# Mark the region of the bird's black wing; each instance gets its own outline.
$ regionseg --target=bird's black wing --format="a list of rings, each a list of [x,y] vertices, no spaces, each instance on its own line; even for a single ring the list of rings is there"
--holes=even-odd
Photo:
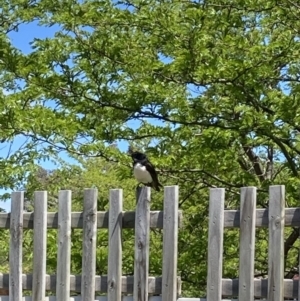
[[[153,182],[152,183],[152,187],[156,189],[158,191],[160,191],[159,186],[161,187],[163,186],[159,183],[158,178],[156,171],[154,167],[149,160],[145,160],[143,163],[143,164],[146,168],[146,169],[150,174],[152,178]]]

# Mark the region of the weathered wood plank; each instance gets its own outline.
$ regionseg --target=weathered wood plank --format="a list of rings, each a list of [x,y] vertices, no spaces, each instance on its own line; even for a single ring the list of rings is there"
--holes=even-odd
[[[161,294],[162,290],[162,277],[148,277],[148,290],[149,294]],[[127,294],[132,294],[134,285],[134,276],[122,276],[121,284],[122,289],[122,293]],[[108,286],[108,280],[107,276],[95,276],[95,291],[98,293],[106,293]],[[81,275],[70,275],[70,290],[76,292],[81,292]],[[55,292],[57,282],[56,275],[46,275],[46,290],[49,291]],[[24,290],[32,290],[32,274],[26,275],[22,274],[22,286]],[[9,285],[9,274],[0,274],[0,288],[8,289]],[[180,282],[179,277],[176,282],[178,283]],[[180,285],[177,285],[179,290]]]
[[[284,219],[285,223],[285,227],[300,227],[300,208],[286,208],[285,211],[285,217]],[[224,213],[224,228],[239,228],[240,226],[240,211],[238,210],[225,210]],[[256,228],[264,227],[268,227],[269,223],[269,210],[267,209],[256,209],[256,220],[255,224]]]
[[[239,269],[239,277],[240,281],[239,292],[239,301],[248,301],[254,299],[254,264],[255,242],[255,226],[256,192],[256,187],[241,187],[240,222],[240,246]]]
[[[82,267],[82,278],[81,289],[82,301],[89,301],[94,300],[95,294],[95,276],[96,254],[97,220],[97,201],[98,191],[95,189],[85,189],[84,192],[83,225],[83,244]]]
[[[57,274],[56,293],[57,301],[63,301],[68,299],[70,294],[70,270],[71,248],[71,200],[72,192],[69,190],[63,190],[59,191],[58,204],[58,242],[57,265]]]
[[[205,298],[181,298],[177,299],[177,301],[207,301],[207,299]],[[235,299],[222,299],[222,301],[239,301],[241,300]],[[256,301],[261,301],[261,299],[256,299],[258,300],[253,300]],[[266,301],[268,300],[263,300]]]
[[[12,192],[11,197],[11,210],[10,217],[11,215],[10,226],[10,238],[9,261],[10,272],[9,285],[9,301],[22,301],[22,254],[23,232],[23,218],[24,196],[24,192]]]
[[[179,301],[207,301],[207,299],[205,298],[180,298],[176,300]],[[161,296],[150,296],[149,299],[149,301],[161,301],[163,300]],[[74,296],[76,297],[71,297],[67,300],[70,301],[81,301],[81,297],[79,296]],[[122,301],[134,301],[132,296],[123,296],[122,299]],[[45,301],[59,301],[54,297],[56,296],[50,296],[45,298]],[[107,297],[103,296],[98,296],[100,297],[96,297],[95,300],[103,301],[107,301],[108,300]],[[0,301],[9,301],[9,297],[4,296],[0,296]],[[32,298],[29,296],[25,296],[27,297],[23,297],[23,301],[32,301]],[[234,299],[222,299],[222,301],[238,301],[240,300]],[[254,300],[257,301],[262,301],[260,300]]]
[[[222,279],[222,294],[224,298],[229,297],[234,297],[238,296],[239,279]],[[298,294],[298,280],[286,279],[284,279],[284,298],[288,298],[290,299],[297,298]],[[267,298],[268,292],[268,279],[254,279],[254,297],[257,298]],[[283,300],[282,298],[281,301]]]
[[[222,289],[222,278],[223,246],[224,212],[225,190],[224,188],[210,188],[209,211],[209,222],[208,245],[208,261],[207,284],[207,297],[208,301],[221,301]]]
[[[163,211],[150,211],[150,227],[162,229],[163,227]],[[129,228],[133,229],[135,226],[135,211],[127,211],[122,213],[122,228]],[[71,228],[82,229],[83,225],[83,212],[72,212],[71,219]],[[97,228],[108,228],[109,222],[109,212],[97,212]],[[52,229],[58,229],[58,213],[48,212],[47,215],[47,228]],[[34,212],[24,212],[23,216],[23,229],[33,229]],[[10,213],[0,213],[0,229],[10,229]],[[179,210],[178,219],[178,224],[180,228],[182,221],[182,212],[183,211]],[[300,217],[300,208],[299,210],[299,219]]]
[[[268,283],[268,299],[275,301],[283,301],[283,291],[284,269],[284,220],[285,198],[285,186],[269,186],[269,240],[268,253],[269,257],[268,264],[268,279],[270,280]]]
[[[298,248],[298,271],[300,271],[300,251]],[[298,301],[300,300],[300,281],[298,281]],[[299,228],[298,231],[300,230]]]
[[[34,194],[34,210],[36,213],[34,216],[34,225],[35,223],[34,232],[34,236],[33,265],[33,290],[32,292],[33,300],[44,300],[45,296],[45,285],[46,263],[47,234],[47,191],[36,191]]]
[[[139,301],[147,301],[148,297],[148,290],[149,290],[147,285],[148,281],[149,258],[150,218],[150,202],[151,192],[150,187],[137,187],[137,205],[136,209],[135,232],[135,247],[134,270],[134,290],[133,294],[134,300]]]
[[[163,256],[162,279],[163,283],[162,290],[162,300],[167,301],[175,301],[177,298],[177,262],[178,240],[178,205],[179,191],[178,186],[165,186],[164,189],[164,218],[163,241]]]
[[[224,299],[227,296],[238,296],[238,279],[222,279],[222,292]],[[298,280],[286,279],[284,281],[284,298],[297,298],[298,294]],[[255,298],[266,298],[268,289],[268,279],[254,279],[254,292]],[[160,294],[162,289],[162,277],[149,277],[148,280],[149,294]],[[133,294],[133,283],[134,281],[133,276],[122,276],[122,293]],[[107,290],[107,276],[96,276],[95,279],[96,286],[95,291],[101,293],[105,293]],[[70,290],[77,292],[80,292],[81,288],[81,276],[70,275]],[[56,287],[56,275],[46,275],[46,290],[54,292]],[[23,290],[32,290],[32,275],[22,275]],[[9,288],[9,274],[0,274],[0,288]]]
[[[77,296],[73,297],[68,297],[70,298],[66,300],[68,301],[82,301],[82,300],[81,296]],[[58,301],[57,297],[53,296],[48,296],[50,297],[44,297],[46,298],[42,300],[44,301]],[[108,301],[108,297],[106,296],[96,296],[94,300],[104,301]],[[162,298],[159,296],[151,296],[150,298],[149,296],[149,301],[162,301]],[[124,301],[134,301],[132,296],[123,296],[121,300]],[[26,301],[33,301],[33,298],[30,296],[26,296],[21,300]],[[9,301],[9,297],[7,296],[0,296],[0,301]],[[196,300],[201,300],[199,299],[198,299]],[[202,298],[201,301],[203,300]]]
[[[110,189],[109,214],[109,237],[108,260],[108,301],[121,301],[121,294],[122,260],[122,218],[123,196],[123,189]]]

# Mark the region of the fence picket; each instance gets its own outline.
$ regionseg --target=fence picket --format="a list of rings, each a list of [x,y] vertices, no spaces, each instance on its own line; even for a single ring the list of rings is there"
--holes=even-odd
[[[256,199],[256,187],[241,187],[240,222],[240,247],[239,270],[239,301],[248,301],[254,299],[254,264],[255,242]]]
[[[46,260],[47,234],[47,191],[36,191],[34,194],[34,237],[33,266],[33,291],[32,293],[33,301],[37,301],[44,300],[45,296],[45,290]]]
[[[300,249],[298,249],[298,300],[300,300]],[[300,231],[300,229],[297,230]]]
[[[56,293],[57,301],[63,301],[68,299],[70,295],[70,270],[71,248],[71,198],[72,192],[69,190],[59,190],[58,207],[58,243],[57,266],[57,272]]]
[[[148,280],[149,258],[150,218],[150,197],[151,191],[149,187],[137,187],[137,202],[135,220],[135,247],[134,270],[134,292],[133,296],[135,301],[147,301],[148,297]]]
[[[82,280],[81,287],[82,301],[93,301],[95,297],[95,276],[96,254],[96,245],[97,223],[97,201],[98,191],[95,189],[85,189],[84,194],[83,224],[83,244],[82,267]]]
[[[121,301],[122,283],[121,281],[122,277],[122,219],[123,195],[123,190],[119,189],[110,189],[109,214],[109,237],[108,260],[108,301]]]
[[[177,298],[177,270],[178,228],[178,186],[166,186],[164,189],[164,217],[163,240],[163,258],[162,281],[163,281],[162,288],[162,300],[167,301],[175,301]]]
[[[209,223],[208,246],[208,261],[207,284],[207,301],[221,301],[222,295],[222,280],[223,246],[224,212],[225,189],[221,188],[210,188],[209,211]]]
[[[23,232],[23,216],[24,196],[24,192],[22,191],[20,192],[12,192],[11,197],[11,203],[10,236],[9,261],[10,272],[9,283],[9,301],[22,301],[22,254]]]
[[[269,245],[268,252],[269,256],[268,265],[268,299],[274,301],[282,301],[284,294],[284,233],[285,191],[285,187],[280,185],[270,186],[269,191]]]

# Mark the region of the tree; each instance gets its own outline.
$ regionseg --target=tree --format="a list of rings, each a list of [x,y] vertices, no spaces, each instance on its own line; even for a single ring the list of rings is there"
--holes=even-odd
[[[27,140],[22,150],[0,160],[4,176],[0,176],[2,187],[15,186],[34,170],[36,161],[65,151],[74,156],[100,157],[118,163],[118,176],[128,176],[129,157],[117,149],[107,147],[111,142],[126,141],[145,150],[160,170],[164,184],[180,183],[181,205],[187,223],[180,237],[181,256],[179,264],[184,282],[184,290],[192,294],[205,289],[207,207],[208,187],[221,186],[226,188],[226,207],[237,207],[240,187],[253,185],[258,187],[260,207],[268,206],[268,186],[272,184],[286,184],[287,204],[296,207],[299,194],[299,27],[298,4],[288,0],[276,1],[238,1],[234,3],[222,0],[194,1],[123,1],[113,2],[104,0],[35,2],[7,1],[1,0],[3,25],[0,36],[2,45],[0,80],[4,89],[9,90],[10,94],[1,94],[0,111],[1,138],[4,144],[20,136]],[[32,53],[25,54],[15,49],[8,39],[7,32],[16,29],[20,23],[26,23],[35,20],[44,26],[58,25],[59,29],[54,38],[32,40]],[[237,236],[235,231],[227,231],[225,242],[225,276],[236,278]],[[296,257],[292,248],[298,236],[295,229],[288,229],[285,252],[287,257],[286,271],[296,265]],[[267,267],[263,254],[264,241],[257,245],[257,269],[263,275]],[[187,265],[191,267],[190,275],[184,272]],[[264,230],[257,234],[265,241]]]

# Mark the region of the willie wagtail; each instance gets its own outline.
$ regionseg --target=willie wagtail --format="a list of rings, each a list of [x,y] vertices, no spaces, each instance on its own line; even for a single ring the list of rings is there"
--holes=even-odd
[[[130,154],[133,160],[133,168],[134,176],[138,182],[151,187],[155,189],[156,191],[160,191],[159,187],[164,187],[159,183],[158,179],[157,174],[154,167],[148,159],[146,155],[142,153],[137,151],[133,152],[131,150]]]

